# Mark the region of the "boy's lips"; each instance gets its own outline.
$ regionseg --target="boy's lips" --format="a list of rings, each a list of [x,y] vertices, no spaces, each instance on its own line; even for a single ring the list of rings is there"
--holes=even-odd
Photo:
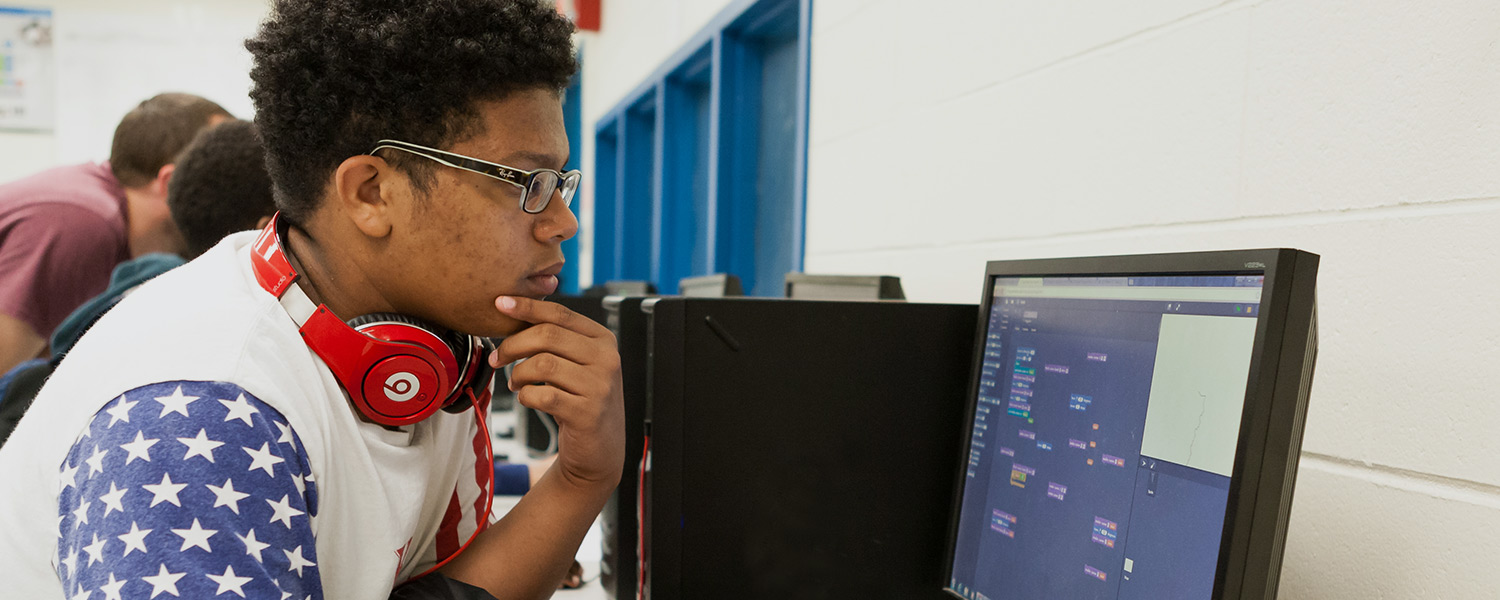
[[[526,277],[526,295],[536,297],[544,297],[555,293],[559,285],[558,275],[562,270],[564,263],[558,262],[537,271]]]
[[[537,298],[548,296],[556,292],[559,285],[559,278],[555,275],[535,275],[527,278],[528,296],[539,297]]]

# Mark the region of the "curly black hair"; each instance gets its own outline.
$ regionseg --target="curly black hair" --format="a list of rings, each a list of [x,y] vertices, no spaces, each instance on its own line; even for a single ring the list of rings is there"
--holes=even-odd
[[[173,220],[187,241],[189,258],[197,256],[231,233],[255,228],[260,218],[271,216],[275,211],[271,181],[265,165],[262,143],[253,123],[241,120],[230,120],[200,132],[176,160],[174,173],[168,185],[167,203]]]
[[[528,89],[564,90],[577,68],[572,42],[573,25],[549,2],[537,0],[275,0],[271,16],[245,45],[253,57],[251,94],[276,191],[276,205],[291,222],[303,222],[318,206],[329,176],[344,159],[369,151],[379,139],[394,139],[439,148],[481,133],[477,104]],[[420,192],[431,182],[431,166],[412,157],[393,157],[393,165],[411,175]]]

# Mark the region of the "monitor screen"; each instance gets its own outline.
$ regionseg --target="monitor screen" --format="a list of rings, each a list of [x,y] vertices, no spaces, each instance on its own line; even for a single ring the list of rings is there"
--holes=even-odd
[[[948,589],[961,598],[998,600],[1048,598],[1093,599],[1209,598],[1213,592],[1264,284],[1263,274],[1204,275],[992,278],[966,472],[962,478]]]

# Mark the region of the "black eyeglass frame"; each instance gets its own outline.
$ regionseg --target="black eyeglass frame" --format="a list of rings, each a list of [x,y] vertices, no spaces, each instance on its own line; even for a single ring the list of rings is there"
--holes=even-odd
[[[550,204],[552,194],[546,194],[540,205],[533,210],[526,207],[533,183],[540,174],[552,174],[558,181],[553,187],[553,193],[561,192],[564,207],[569,207],[581,181],[581,171],[573,170],[562,172],[551,169],[524,170],[445,151],[397,140],[384,139],[366,154],[373,155],[381,149],[393,149],[420,156],[451,167],[484,175],[516,186],[521,189],[520,208],[528,214],[541,214]]]

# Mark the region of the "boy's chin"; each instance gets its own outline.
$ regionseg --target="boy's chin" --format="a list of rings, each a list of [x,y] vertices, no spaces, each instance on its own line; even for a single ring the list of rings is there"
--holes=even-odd
[[[467,332],[473,335],[492,338],[504,338],[519,332],[530,326],[532,324],[497,313],[493,319],[479,325],[477,329]]]

